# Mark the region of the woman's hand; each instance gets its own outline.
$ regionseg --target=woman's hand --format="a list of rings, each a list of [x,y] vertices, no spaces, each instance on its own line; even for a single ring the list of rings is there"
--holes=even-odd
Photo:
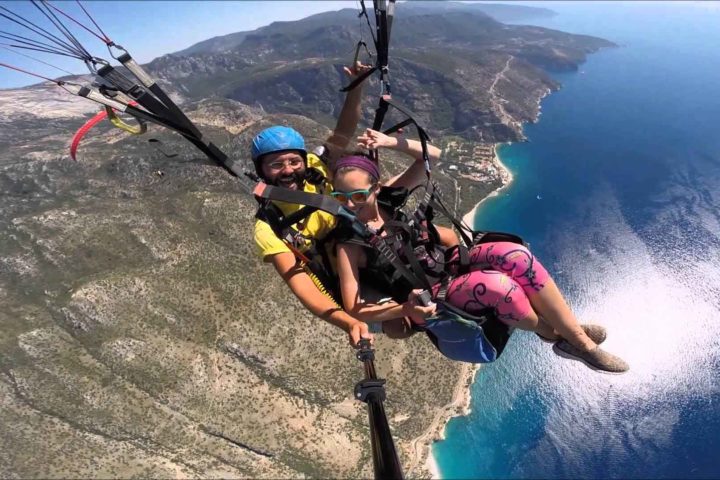
[[[425,324],[425,319],[435,314],[437,307],[436,303],[432,303],[428,306],[423,306],[419,300],[419,294],[424,290],[416,289],[409,294],[408,299],[402,306],[402,311],[403,315],[410,318],[415,323],[421,325]]]
[[[374,150],[380,148],[395,148],[398,144],[398,139],[384,134],[381,132],[367,128],[364,134],[363,134],[358,137],[358,147],[370,150]]]

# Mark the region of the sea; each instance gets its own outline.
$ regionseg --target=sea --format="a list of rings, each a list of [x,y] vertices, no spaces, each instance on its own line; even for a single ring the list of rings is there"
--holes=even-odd
[[[441,478],[623,478],[720,478],[720,4],[709,2],[561,2],[529,4],[556,10],[557,16],[521,22],[569,32],[601,37],[619,45],[593,54],[573,73],[551,73],[563,87],[542,101],[539,122],[524,126],[528,141],[500,147],[498,156],[514,175],[513,183],[482,203],[473,219],[476,228],[513,232],[522,235],[556,280],[581,322],[596,322],[608,328],[609,336],[603,347],[627,360],[632,369],[624,375],[602,374],[553,353],[551,346],[528,332],[515,332],[499,360],[480,369],[471,388],[471,414],[450,419],[443,439],[431,447]]]

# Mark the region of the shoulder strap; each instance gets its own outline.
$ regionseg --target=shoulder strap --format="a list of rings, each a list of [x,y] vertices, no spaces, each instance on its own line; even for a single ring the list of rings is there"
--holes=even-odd
[[[408,189],[404,187],[391,187],[385,186],[380,188],[377,197],[378,204],[394,217],[395,212],[403,206],[407,200],[409,193]]]
[[[439,190],[437,186],[434,182],[427,182],[426,194],[420,206],[426,210],[431,209],[437,210],[451,222],[460,235],[466,247],[470,248],[473,244],[473,238],[469,235],[467,226],[450,212],[448,210],[441,201],[438,201]]]
[[[271,228],[278,238],[284,239],[285,233],[281,227],[281,220],[283,216],[279,208],[275,205],[268,201],[265,201],[260,203],[255,215],[256,219],[266,222]]]
[[[323,173],[318,169],[314,167],[307,167],[305,175],[305,180],[313,185],[319,186],[322,189],[326,185],[327,179]]]

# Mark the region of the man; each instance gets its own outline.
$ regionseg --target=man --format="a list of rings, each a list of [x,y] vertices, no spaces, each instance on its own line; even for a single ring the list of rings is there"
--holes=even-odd
[[[274,126],[260,132],[252,141],[252,159],[258,176],[268,184],[292,190],[328,194],[331,190],[329,183],[322,180],[329,178],[329,167],[346,149],[354,134],[361,115],[362,85],[348,92],[334,131],[323,145],[312,152],[307,151],[303,137],[294,129],[284,126]],[[348,334],[351,345],[356,346],[361,338],[373,338],[368,332],[367,324],[349,315],[329,296],[323,292],[318,280],[301,260],[306,252],[311,251],[316,243],[326,237],[335,226],[335,218],[326,212],[316,211],[289,229],[290,238],[281,239],[266,221],[258,219],[255,226],[255,240],[259,254],[265,262],[272,263],[279,274],[305,307],[315,315],[342,329]],[[299,210],[304,206],[274,201],[274,205],[284,217]],[[345,71],[352,79],[369,67],[357,63],[352,69],[345,67]]]

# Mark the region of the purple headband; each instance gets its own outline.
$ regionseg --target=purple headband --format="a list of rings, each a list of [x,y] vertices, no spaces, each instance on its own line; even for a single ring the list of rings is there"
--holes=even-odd
[[[380,176],[378,165],[372,160],[366,157],[353,155],[341,158],[335,164],[335,172],[344,167],[354,167],[364,171],[371,175],[374,181],[379,180]]]

